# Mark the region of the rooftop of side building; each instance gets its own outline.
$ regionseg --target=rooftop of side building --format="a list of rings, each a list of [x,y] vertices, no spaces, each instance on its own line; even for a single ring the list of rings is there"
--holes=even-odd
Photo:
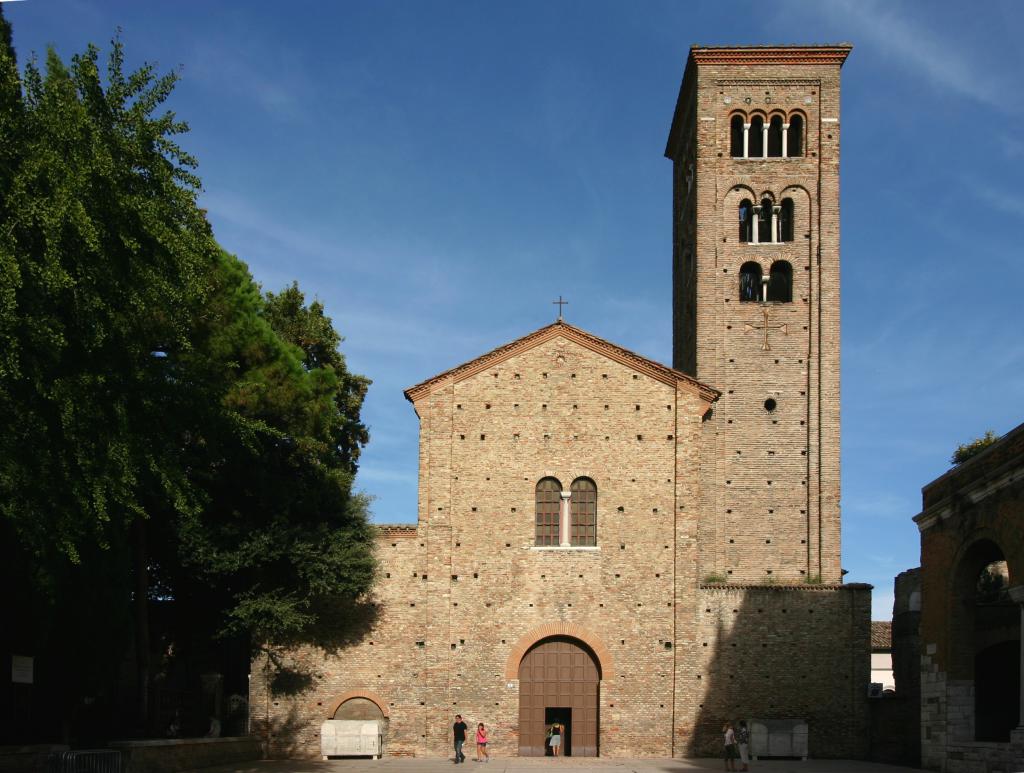
[[[890,650],[892,646],[892,621],[871,621],[871,648],[874,650]]]
[[[1024,424],[1020,424],[971,458],[954,467],[922,488],[922,512],[913,519],[919,524],[928,519],[929,511],[942,506],[960,493],[977,488],[1000,488],[1024,478]]]

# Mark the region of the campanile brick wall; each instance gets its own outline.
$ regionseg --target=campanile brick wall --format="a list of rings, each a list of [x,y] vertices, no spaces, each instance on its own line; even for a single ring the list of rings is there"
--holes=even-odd
[[[387,720],[386,754],[440,757],[450,753],[450,724],[455,713],[490,726],[492,754],[516,755],[519,747],[519,662],[531,646],[550,636],[566,636],[592,652],[600,670],[598,737],[600,757],[681,756],[718,752],[725,719],[803,719],[809,722],[812,755],[865,757],[871,588],[838,584],[838,121],[838,72],[846,47],[824,49],[694,49],[686,70],[669,148],[675,169],[674,264],[675,369],[648,360],[568,324],[555,323],[407,390],[420,421],[419,499],[416,525],[381,527],[377,550],[381,572],[373,594],[359,603],[366,620],[330,651],[299,648],[279,655],[299,675],[283,681],[262,661],[254,662],[251,712],[272,756],[317,757],[319,725],[349,698],[379,705]],[[727,157],[729,110],[749,97],[803,109],[809,119],[805,158],[735,162]],[[597,485],[597,546],[553,549],[535,545],[535,486],[545,477],[555,477],[566,492],[576,478],[587,477]],[[797,241],[760,251],[735,243],[734,188],[744,185],[797,199]],[[787,324],[787,335],[771,331],[771,352],[762,352],[759,333],[744,326],[763,323],[762,305],[737,302],[737,268],[750,254],[768,266],[774,257],[794,264],[794,302],[770,305],[770,324]],[[771,414],[762,405],[769,395],[779,403]]]
[[[691,50],[666,153],[674,164],[674,366],[725,391],[706,427],[703,449],[706,503],[702,525],[701,573],[735,582],[840,582],[839,443],[839,118],[840,68],[849,51],[849,46],[821,47],[697,48]],[[739,113],[748,123],[753,116],[802,116],[805,126],[801,156],[789,158],[732,158],[729,120]],[[791,198],[795,209],[793,241],[759,245],[739,242],[738,207],[743,198],[758,204],[766,195],[776,203]],[[766,276],[774,261],[788,261],[794,273],[791,303],[740,302],[739,268],[749,260],[760,264]],[[769,325],[787,328],[769,330],[769,350],[762,350],[765,312]],[[764,409],[768,399],[776,401],[774,411]]]

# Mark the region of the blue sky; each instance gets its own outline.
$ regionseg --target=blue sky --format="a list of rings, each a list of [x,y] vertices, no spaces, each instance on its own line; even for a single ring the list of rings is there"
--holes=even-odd
[[[1024,420],[1024,341],[1022,337],[1024,179],[1023,3],[879,2],[868,0],[745,2],[413,2],[105,2],[28,0],[4,5],[21,60],[52,43],[64,58],[121,30],[130,64],[152,61],[183,76],[170,105],[193,127],[183,145],[199,157],[205,205],[221,244],[244,259],[266,289],[280,289],[292,280],[323,301],[343,336],[350,367],[374,379],[363,413],[372,433],[357,484],[375,497],[374,516],[379,522],[412,522],[416,513],[417,420],[401,390],[553,320],[555,296],[568,297],[567,320],[658,361],[671,362],[670,165],[662,154],[689,44],[853,42],[855,48],[843,71],[842,222],[843,340],[843,554],[849,580],[875,584],[875,619],[890,617],[893,575],[918,563],[917,513],[921,486],[946,470],[954,446],[992,429],[1002,434]]]

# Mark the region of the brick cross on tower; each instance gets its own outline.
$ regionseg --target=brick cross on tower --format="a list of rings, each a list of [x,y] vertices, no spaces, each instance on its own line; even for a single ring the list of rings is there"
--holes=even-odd
[[[745,333],[754,330],[763,330],[763,341],[761,351],[770,351],[771,349],[769,342],[769,329],[779,329],[784,335],[788,334],[788,327],[786,323],[775,325],[770,325],[768,319],[769,313],[767,308],[763,308],[763,325],[761,326],[745,323],[744,327]]]

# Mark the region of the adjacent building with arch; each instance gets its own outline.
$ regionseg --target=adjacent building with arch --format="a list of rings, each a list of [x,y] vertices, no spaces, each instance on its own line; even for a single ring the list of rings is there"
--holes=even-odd
[[[556,720],[567,726],[565,751],[573,756],[682,756],[719,753],[725,719],[805,720],[812,756],[866,757],[870,668],[870,587],[842,583],[839,546],[839,327],[838,170],[839,72],[850,46],[692,48],[665,152],[673,165],[673,365],[654,361],[560,320],[422,382],[405,392],[419,419],[419,498],[416,524],[380,527],[380,575],[365,626],[333,652],[299,650],[282,654],[283,662],[310,675],[291,692],[275,689],[272,672],[254,664],[253,722],[273,755],[318,755],[318,726],[354,700],[353,711],[384,710],[389,724],[384,753],[439,757],[450,753],[452,716],[489,725],[493,754],[532,756],[547,754],[543,728]]]
[[[921,539],[919,651],[920,665],[921,766],[930,770],[957,773],[979,770],[1017,770],[1024,759],[1024,691],[1022,687],[1022,630],[1024,626],[1024,425],[1020,425],[982,452],[923,487],[921,513],[914,517]]]

